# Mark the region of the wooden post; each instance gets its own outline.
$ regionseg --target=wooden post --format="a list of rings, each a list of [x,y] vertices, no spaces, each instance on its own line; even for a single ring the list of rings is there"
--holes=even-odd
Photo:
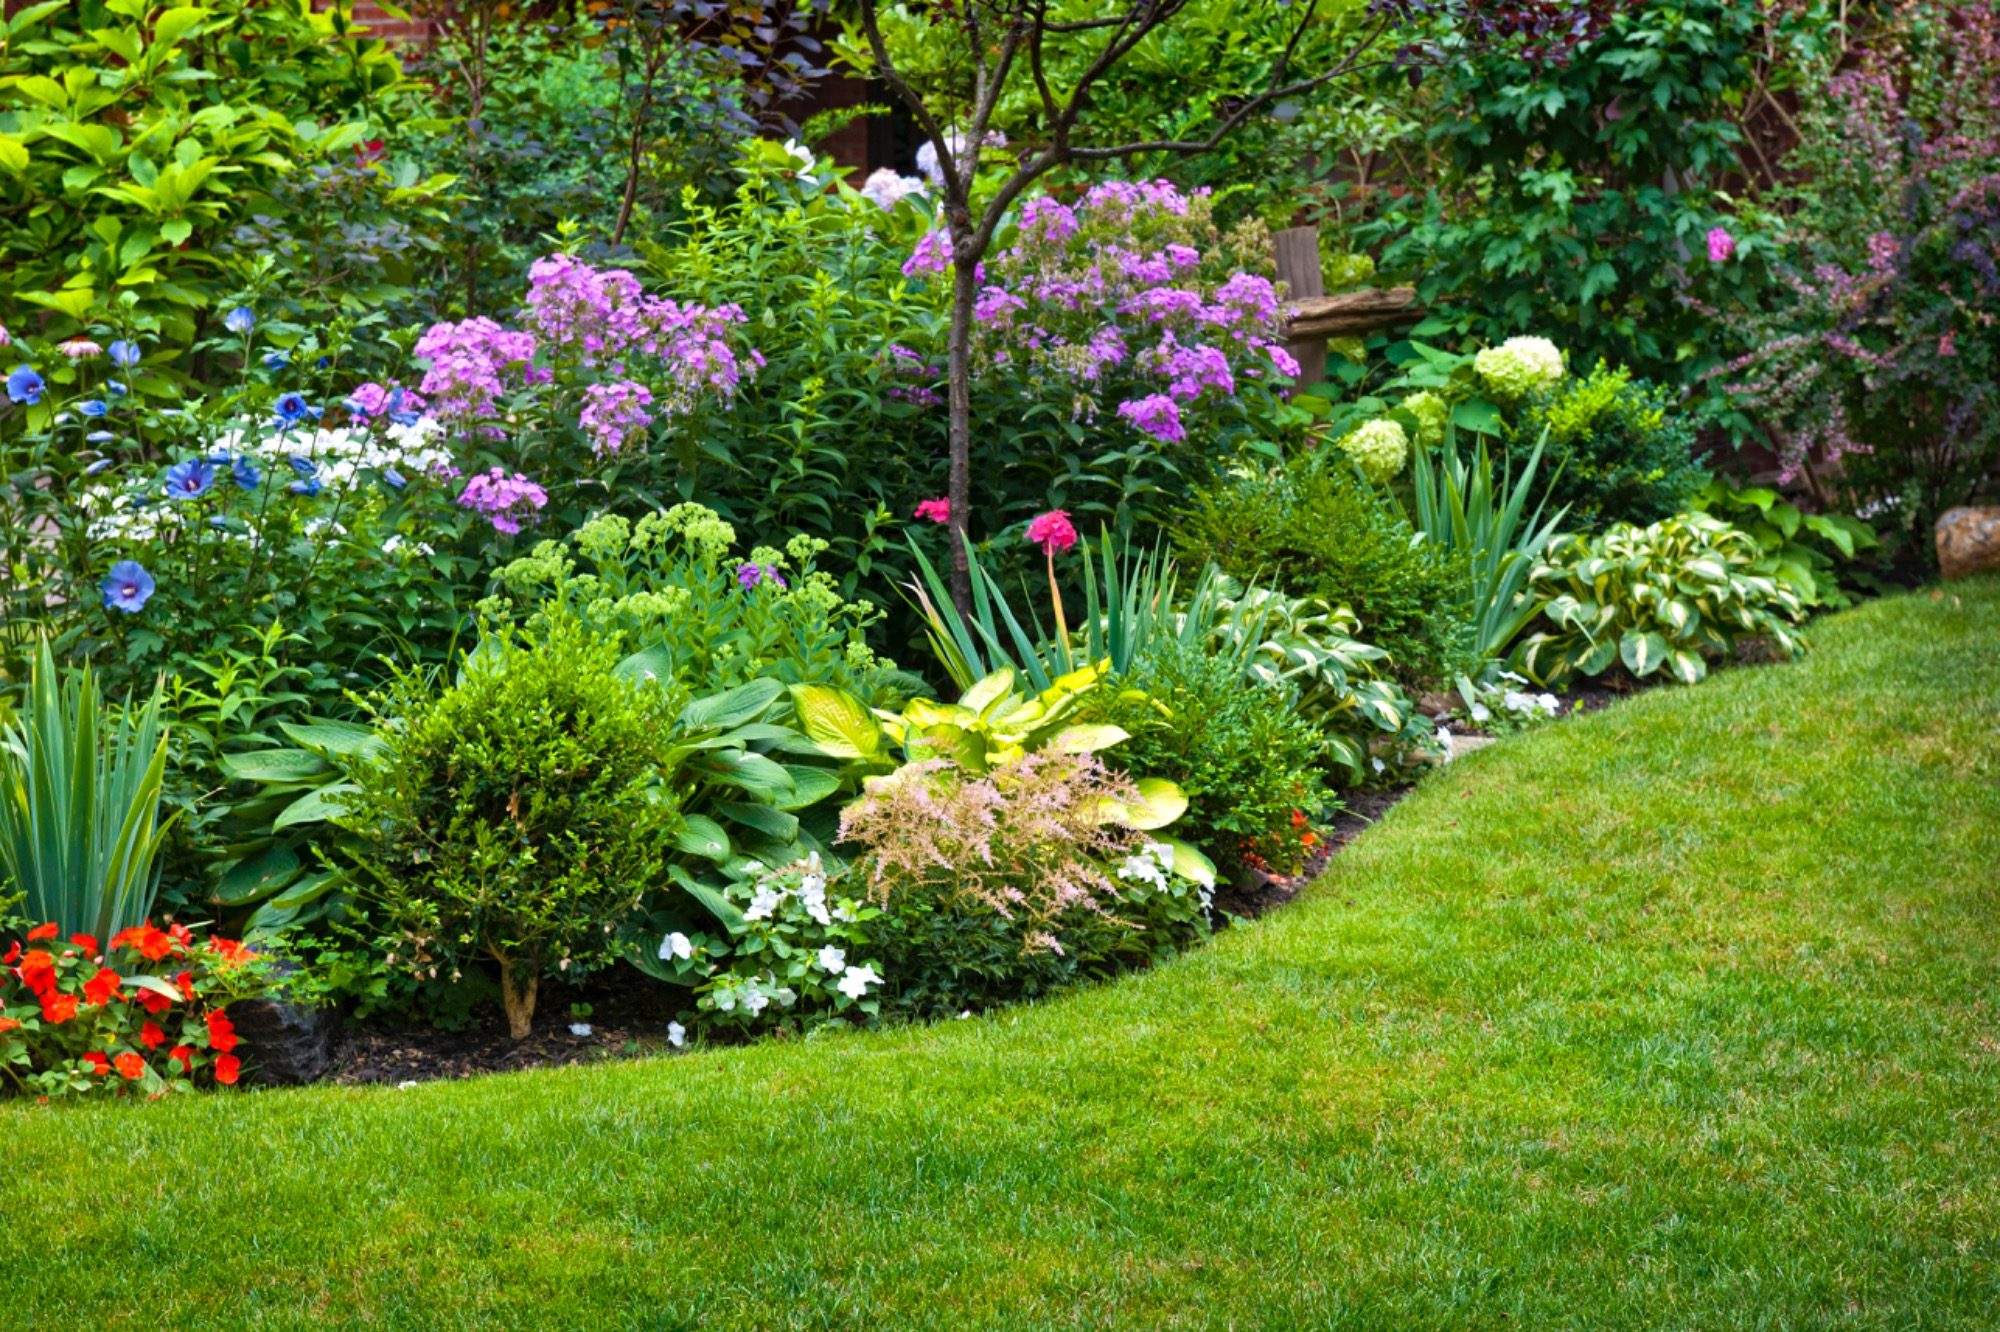
[[[1287,286],[1287,303],[1324,296],[1324,284],[1319,251],[1319,228],[1315,225],[1280,230],[1273,235],[1273,253],[1277,278]],[[1293,337],[1287,344],[1287,350],[1301,367],[1300,384],[1304,386],[1324,380],[1326,372],[1327,340],[1322,336]]]

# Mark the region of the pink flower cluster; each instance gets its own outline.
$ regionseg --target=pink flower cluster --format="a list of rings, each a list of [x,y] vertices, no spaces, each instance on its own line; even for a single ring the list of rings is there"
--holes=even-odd
[[[1233,402],[1248,382],[1298,376],[1298,366],[1279,344],[1283,320],[1277,288],[1261,274],[1231,270],[1217,252],[1224,240],[1209,220],[1211,204],[1202,194],[1185,195],[1166,181],[1100,183],[1073,204],[1048,196],[1024,204],[1013,243],[995,254],[974,301],[976,368],[1008,367],[1016,381],[1073,385],[1076,416],[1094,417],[1101,397],[1119,403],[1115,417],[1167,444],[1187,439],[1184,411],[1199,404],[1204,412]],[[912,277],[943,275],[951,264],[950,238],[940,229],[922,237],[903,270]]]
[[[525,383],[548,379],[548,371],[537,371],[532,363],[536,352],[535,338],[528,333],[507,329],[488,317],[475,317],[458,323],[442,322],[432,325],[415,344],[414,355],[430,362],[419,388],[428,398],[432,414],[448,422],[484,421],[493,417],[510,380]]]
[[[600,457],[617,452],[641,437],[655,418],[645,409],[653,403],[653,395],[646,386],[630,381],[619,381],[589,385],[583,390],[584,405],[580,414],[580,424],[592,440],[593,449]]]
[[[1050,559],[1056,554],[1066,552],[1077,544],[1078,536],[1067,511],[1058,509],[1043,513],[1031,520],[1026,529],[1026,539],[1032,544],[1039,545]]]
[[[517,534],[521,529],[523,519],[532,521],[537,513],[547,505],[548,496],[543,488],[518,472],[509,477],[502,468],[494,467],[489,472],[476,474],[469,479],[457,501],[462,507],[486,514],[496,530],[506,534]]]

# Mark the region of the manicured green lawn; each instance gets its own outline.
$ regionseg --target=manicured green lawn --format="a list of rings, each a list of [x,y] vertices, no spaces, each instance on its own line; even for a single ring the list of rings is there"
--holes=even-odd
[[[1292,907],[1152,974],[1051,1003],[942,1027],[423,1087],[202,1096],[146,1107],[0,1108],[10,1236],[0,1267],[0,1322],[46,1326],[726,1327],[1991,1328],[2000,1317],[2000,582],[1869,605],[1816,627],[1808,660],[1725,674],[1484,750],[1430,780]]]

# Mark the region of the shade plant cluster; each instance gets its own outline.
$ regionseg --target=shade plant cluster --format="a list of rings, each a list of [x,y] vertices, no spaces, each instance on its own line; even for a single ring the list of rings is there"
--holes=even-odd
[[[70,33],[42,6],[9,17],[7,58],[61,70],[8,74],[0,157],[16,189],[108,199],[86,226],[123,268],[44,231],[24,273],[83,252],[82,268],[0,308],[1,403],[0,892],[24,898],[0,1054],[23,1092],[173,1092],[248,1076],[231,1005],[280,1001],[375,1022],[502,1022],[522,1042],[606,995],[643,997],[667,1046],[955,1016],[1150,965],[1201,942],[1319,863],[1332,818],[1356,789],[1405,783],[1452,754],[1452,728],[1519,729],[1563,712],[1574,686],[1693,680],[1754,648],[1794,653],[1808,608],[1833,602],[1869,528],[1725,482],[1701,459],[1696,380],[1566,324],[1543,336],[1443,318],[1301,367],[1266,216],[1224,186],[1161,173],[1194,139],[1120,155],[1071,137],[1082,94],[925,128],[924,154],[857,187],[794,126],[766,137],[793,20],[725,41],[739,18],[640,6],[486,42],[497,9],[467,6],[414,81],[335,10],[219,26],[210,13],[103,3],[106,25]],[[1396,68],[1424,67],[1452,14],[1467,53],[1542,67],[1628,33],[1607,6],[1514,15],[1472,6],[1379,6],[1298,37],[1343,70],[1404,27]],[[682,60],[663,35],[681,20],[721,23],[701,59]],[[727,127],[681,125],[667,105],[683,95],[728,103]],[[601,157],[535,168],[565,131]],[[1202,101],[1226,131],[1265,94]],[[211,160],[201,138],[227,128],[243,159]],[[1736,262],[1739,242],[1716,227],[1708,263]],[[324,151],[282,164],[294,138]]]

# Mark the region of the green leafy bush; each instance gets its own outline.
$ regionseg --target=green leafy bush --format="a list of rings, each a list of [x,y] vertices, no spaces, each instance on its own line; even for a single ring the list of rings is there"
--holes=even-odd
[[[1392,501],[1374,491],[1341,457],[1307,460],[1270,474],[1229,479],[1200,488],[1173,534],[1176,547],[1189,562],[1214,561],[1222,570],[1245,583],[1270,582],[1291,595],[1315,597],[1353,611],[1364,640],[1386,651],[1396,673],[1407,680],[1445,679],[1456,673],[1472,650],[1461,559],[1422,541]]]
[[[382,42],[360,38],[342,5],[320,13],[301,1],[220,0],[202,7],[168,7],[145,0],[80,0],[26,7],[9,19],[0,49],[0,203],[15,220],[0,237],[0,257],[11,277],[0,299],[0,319],[17,328],[39,314],[55,336],[107,325],[119,336],[147,335],[156,342],[155,366],[166,369],[210,330],[239,279],[226,253],[240,224],[279,211],[287,178],[354,162],[388,103],[405,89],[399,65]],[[427,206],[435,183],[420,180],[413,167],[370,172],[348,203],[353,227]]]
[[[634,914],[649,890],[665,882],[668,857],[683,821],[668,766],[679,696],[669,687],[621,678],[616,640],[597,636],[572,617],[552,617],[537,635],[501,630],[467,658],[459,682],[438,692],[422,674],[406,674],[381,705],[388,719],[379,756],[351,765],[339,825],[360,836],[364,891],[392,956],[418,972],[452,972],[481,957],[497,964],[511,1033],[519,1040],[530,1031],[538,982],[548,973],[575,977],[615,959],[624,947],[613,931]]]
[[[1787,582],[1757,571],[1763,554],[1749,535],[1707,514],[1688,513],[1642,528],[1621,524],[1593,538],[1575,537],[1555,550],[1535,571],[1534,584],[1548,627],[1528,637],[1518,653],[1519,664],[1537,681],[1554,684],[1574,674],[1598,675],[1620,663],[1638,679],[1660,673],[1687,684],[1704,678],[1710,659],[1730,656],[1745,638],[1764,638],[1788,656],[1805,646],[1792,627],[1804,618],[1804,604]]]
[[[1572,524],[1591,530],[1616,521],[1646,525],[1682,511],[1707,476],[1694,460],[1695,428],[1667,388],[1634,380],[1630,370],[1600,362],[1588,376],[1568,378],[1533,393],[1508,428],[1505,441],[1511,457],[1524,460],[1546,438],[1547,503],[1567,507]]]
[[[1771,572],[1794,589],[1806,605],[1840,609],[1852,604],[1852,597],[1843,589],[1841,575],[1865,553],[1878,550],[1882,542],[1870,524],[1850,515],[1834,513],[1805,513],[1767,487],[1733,488],[1719,479],[1711,479],[1694,497],[1693,508],[1726,520],[1747,533],[1763,552],[1763,572]]]
[[[1044,751],[975,775],[942,760],[919,761],[872,787],[841,816],[841,839],[858,850],[849,884],[882,911],[866,928],[870,949],[881,958],[884,1008],[921,1016],[944,1016],[1047,992],[1073,981],[1149,960],[1207,936],[1209,889],[1175,870],[1176,856],[1170,842],[1105,817],[1107,808],[1144,806],[1144,796],[1092,756]]]
[[[1085,715],[1131,733],[1108,759],[1115,766],[1175,783],[1185,793],[1189,810],[1175,826],[1226,871],[1250,864],[1284,874],[1297,873],[1305,860],[1298,825],[1325,815],[1332,804],[1322,769],[1325,746],[1318,724],[1296,711],[1294,693],[1285,687],[1247,683],[1239,661],[1198,648],[1172,643],[1161,646],[1095,696]]]

